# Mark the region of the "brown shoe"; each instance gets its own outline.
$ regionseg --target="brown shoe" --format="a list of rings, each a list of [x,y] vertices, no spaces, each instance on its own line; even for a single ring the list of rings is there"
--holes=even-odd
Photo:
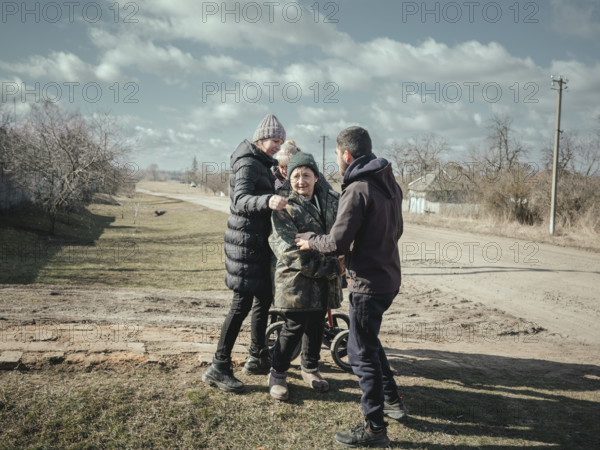
[[[328,382],[324,379],[318,370],[313,372],[306,372],[303,370],[301,370],[302,377],[305,382],[313,389],[318,392],[323,393],[329,391],[329,386]]]

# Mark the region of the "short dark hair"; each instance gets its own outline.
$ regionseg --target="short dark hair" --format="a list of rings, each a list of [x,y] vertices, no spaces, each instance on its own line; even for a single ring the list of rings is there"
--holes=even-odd
[[[349,152],[355,159],[362,156],[367,155],[372,153],[372,144],[370,136],[367,130],[358,126],[354,126],[345,129],[340,132],[337,138],[337,145],[339,149],[343,151],[345,150]]]

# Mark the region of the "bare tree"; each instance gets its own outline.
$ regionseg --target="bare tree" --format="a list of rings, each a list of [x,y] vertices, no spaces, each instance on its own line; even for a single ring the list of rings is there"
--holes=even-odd
[[[189,181],[194,181],[197,185],[199,182],[198,177],[199,179],[198,173],[199,167],[198,162],[196,157],[194,156],[192,164],[191,172],[190,176],[191,180]]]
[[[401,142],[403,143],[393,144],[384,152],[387,157],[391,159],[393,163],[392,166],[396,176],[399,176],[402,182],[410,181],[408,179],[414,165],[411,154],[409,150],[410,147],[408,142]]]
[[[440,163],[440,155],[447,151],[448,145],[446,139],[434,133],[430,133],[420,136],[418,136],[413,139],[415,143],[411,150],[412,150],[415,160],[420,167],[422,167],[423,171],[430,171],[435,169]]]
[[[492,132],[487,138],[490,143],[488,150],[484,155],[484,162],[490,166],[496,167],[499,172],[506,170],[510,170],[517,165],[521,156],[525,154],[525,149],[518,139],[513,136],[512,125],[513,119],[507,115],[493,115],[489,122],[488,129]]]
[[[394,163],[396,172],[403,182],[411,180],[428,172],[435,170],[440,164],[440,156],[449,149],[446,139],[434,133],[429,133],[422,135],[417,135],[412,138],[398,144],[393,145],[385,154],[391,158]]]
[[[215,194],[222,192],[226,193],[228,189],[229,181],[229,175],[226,171],[222,171],[217,173],[206,174],[204,181],[206,188],[211,190]]]
[[[160,176],[158,168],[159,170],[158,164],[154,163],[147,167],[147,173],[150,178],[151,181],[159,181]]]
[[[580,173],[587,178],[595,177],[600,174],[600,130],[597,130],[594,136],[581,145],[577,150],[577,160]]]
[[[580,137],[576,132],[568,131],[561,133],[560,139],[558,169],[560,173],[578,173],[586,178],[592,178],[600,174],[600,130],[597,130],[592,136]],[[546,170],[551,170],[553,165],[553,145],[549,145],[543,150],[542,161]]]
[[[582,141],[575,132],[565,132],[560,135],[560,138],[558,168],[559,173],[571,172],[571,173],[575,172],[575,161],[576,155],[581,153],[583,144]],[[554,162],[554,143],[547,145],[543,151],[542,162],[546,170],[552,170]]]
[[[100,147],[101,156],[92,168],[95,178],[96,189],[109,194],[115,194],[120,187],[130,188],[139,178],[137,165],[125,159],[134,144],[129,139],[125,138],[121,127],[115,118],[106,112],[93,114],[89,122],[91,139]]]
[[[79,113],[68,113],[49,101],[40,106],[33,105],[28,117],[20,127],[12,131],[10,138],[1,148],[7,166],[6,170],[18,187],[30,193],[36,203],[40,205],[49,215],[51,222],[51,232],[54,232],[58,211],[72,211],[88,203],[100,184],[99,182],[115,161],[116,147],[109,151],[107,129],[91,125]],[[104,141],[98,141],[98,130],[103,130]]]

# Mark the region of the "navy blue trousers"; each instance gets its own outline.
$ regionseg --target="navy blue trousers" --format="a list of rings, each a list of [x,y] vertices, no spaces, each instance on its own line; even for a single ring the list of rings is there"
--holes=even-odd
[[[361,402],[365,418],[375,425],[380,426],[384,424],[383,404],[384,400],[395,401],[398,397],[398,388],[396,384],[384,350],[378,337],[382,321],[383,314],[390,306],[398,291],[388,294],[364,294],[349,292],[349,313],[350,319],[348,345],[348,357],[354,373],[359,378],[359,385],[363,393],[361,398]]]

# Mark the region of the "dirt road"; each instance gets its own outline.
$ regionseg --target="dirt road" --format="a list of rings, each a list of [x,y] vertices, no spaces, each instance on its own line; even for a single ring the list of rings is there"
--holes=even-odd
[[[195,194],[191,194],[171,193],[151,191],[151,190],[141,188],[137,188],[135,191],[143,194],[152,195],[171,198],[187,202],[204,206],[208,208],[229,214],[229,197],[224,197],[206,196]]]
[[[437,289],[449,295],[458,296],[491,308],[497,308],[530,322],[532,327],[541,328],[582,343],[600,343],[600,327],[596,326],[600,318],[600,254],[545,244],[498,237],[477,235],[469,233],[407,224],[401,242],[403,274],[404,280],[413,279],[414,284],[426,290]],[[191,194],[159,193],[154,191],[153,195],[162,195],[202,205],[225,213],[229,213],[229,198]],[[147,190],[140,191],[144,193],[151,193]]]
[[[600,254],[574,249],[492,236],[476,235],[464,232],[413,226],[408,224],[401,240],[404,278],[414,278],[418,284],[432,288],[498,309],[530,321],[536,326],[582,343],[600,343],[600,293]]]
[[[539,369],[541,360],[570,363],[571,370],[576,370],[577,364],[600,365],[600,310],[598,290],[600,283],[600,254],[532,242],[412,225],[408,222],[401,240],[403,275],[402,290],[386,315],[382,330],[382,339],[396,365],[423,358],[434,364],[456,364],[493,370],[494,365],[516,364],[525,372]],[[1,286],[0,291],[0,352],[18,352],[23,359],[70,358],[83,362],[100,358],[138,358],[153,361],[163,358],[191,358],[196,362],[209,360],[230,300],[230,291],[194,292],[116,289],[109,287],[100,289],[29,285],[25,286]],[[185,193],[163,193],[168,196],[228,212],[228,198],[203,196]],[[249,339],[246,324],[235,353],[241,362],[244,358]]]

